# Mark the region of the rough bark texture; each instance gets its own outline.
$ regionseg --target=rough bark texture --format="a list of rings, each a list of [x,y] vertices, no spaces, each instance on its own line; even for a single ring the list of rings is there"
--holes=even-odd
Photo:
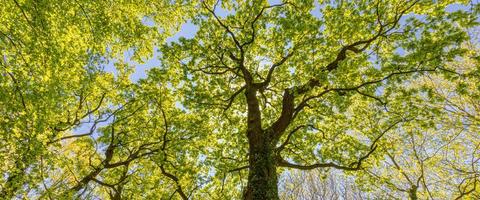
[[[280,198],[278,196],[276,168],[274,146],[272,142],[271,134],[269,134],[262,129],[261,120],[261,115],[255,89],[247,89],[245,93],[248,104],[248,120],[247,135],[249,143],[249,172],[247,190],[246,188],[244,199],[249,200],[275,200]]]
[[[257,200],[258,199],[279,199],[278,195],[277,182],[276,165],[274,157],[274,153],[273,149],[270,144],[262,143],[264,144],[258,143],[260,144],[254,144],[250,146],[250,155],[249,160],[250,168],[249,173],[247,190],[245,198],[249,200],[253,199]],[[252,141],[251,144],[257,141]],[[268,142],[268,140],[264,142]]]
[[[409,198],[412,200],[416,200],[418,199],[417,194],[417,189],[418,187],[414,185],[414,187],[413,185],[409,191],[408,190],[409,194]]]

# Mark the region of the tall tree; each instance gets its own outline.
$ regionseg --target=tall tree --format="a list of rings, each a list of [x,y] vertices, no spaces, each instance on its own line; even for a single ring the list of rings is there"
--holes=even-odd
[[[444,1],[437,3],[426,1],[341,1],[337,2],[321,1],[289,1],[274,3],[263,1],[234,2],[222,1],[203,1],[202,8],[203,15],[193,21],[199,29],[194,38],[181,40],[161,48],[163,67],[183,75],[182,90],[185,95],[182,105],[189,111],[199,113],[209,112],[213,117],[209,122],[215,124],[215,137],[227,141],[230,150],[221,154],[241,162],[229,162],[233,169],[248,169],[248,181],[244,194],[244,199],[278,199],[277,174],[283,168],[293,168],[305,170],[330,167],[350,171],[361,170],[362,164],[376,151],[378,142],[390,131],[404,123],[417,112],[399,104],[390,106],[389,99],[395,99],[399,102],[414,94],[405,90],[401,86],[415,81],[419,76],[444,72],[443,63],[463,54],[460,44],[469,38],[463,27],[474,26],[476,17],[473,11],[446,12],[447,6],[460,1]]]
[[[0,84],[0,114],[5,117],[0,119],[0,158],[6,162],[1,167],[0,196],[7,198],[66,198],[157,199],[161,198],[264,199],[278,199],[278,174],[289,168],[304,170],[331,168],[348,171],[361,170],[366,162],[384,158],[380,147],[387,147],[391,133],[406,125],[415,126],[414,117],[427,115],[412,99],[422,94],[405,86],[418,84],[421,77],[435,74],[450,81],[452,70],[443,65],[467,54],[462,43],[470,38],[465,28],[477,25],[478,5],[464,1],[319,1],[307,0],[271,2],[263,0],[247,1],[138,1],[124,2],[102,1],[27,1],[11,0],[0,7],[0,50],[2,54]],[[136,64],[125,60],[125,52],[134,52],[133,59],[137,62],[150,55],[153,45],[159,48],[161,65],[147,73],[148,77],[135,83],[128,80]],[[195,27],[196,34],[192,38],[163,43],[188,18]]]

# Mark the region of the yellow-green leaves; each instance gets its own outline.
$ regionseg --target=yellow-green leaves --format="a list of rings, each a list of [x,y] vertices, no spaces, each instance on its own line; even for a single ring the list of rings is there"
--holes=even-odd
[[[0,11],[0,116],[0,135],[1,145],[0,156],[2,160],[11,160],[1,170],[0,196],[7,199],[28,194],[32,191],[39,195],[49,190],[66,189],[75,182],[74,177],[81,175],[68,170],[62,163],[65,156],[82,171],[88,171],[91,165],[97,165],[101,162],[78,159],[95,152],[94,139],[86,140],[85,136],[97,138],[103,133],[88,125],[111,122],[111,118],[106,118],[115,108],[124,104],[131,83],[128,76],[133,67],[119,66],[118,77],[114,77],[111,71],[104,71],[102,65],[106,65],[107,61],[123,60],[123,52],[132,49],[135,55],[133,59],[138,60],[150,56],[154,45],[163,42],[185,19],[186,11],[193,8],[189,4],[182,2],[159,1],[152,3],[146,3],[142,1],[126,2],[73,0],[69,1],[30,1],[12,0],[3,2]],[[142,17],[151,17],[155,23],[153,27],[148,27],[142,23]],[[55,164],[51,166],[39,166],[40,158]],[[49,173],[65,174],[65,176],[49,178]],[[71,180],[58,186],[58,181],[64,178]],[[47,179],[51,182],[41,187],[36,186]]]
[[[459,172],[479,170],[466,165],[468,157],[476,160],[479,118],[478,51],[464,44],[471,39],[470,28],[478,28],[478,6],[462,1],[275,1],[142,1],[58,0],[54,1],[6,0],[0,9],[0,160],[6,160],[0,168],[0,196],[7,198],[92,198],[161,199],[165,198],[222,199],[241,198],[248,179],[249,165],[254,158],[249,147],[256,142],[248,138],[252,122],[270,152],[268,160],[281,172],[289,167],[305,168],[330,167],[360,172],[359,183],[377,183],[390,190],[413,188],[404,186],[418,186],[418,197],[450,197],[472,189],[477,179]],[[157,48],[161,63],[147,73],[147,78],[134,82],[129,79],[137,64],[149,59]],[[164,42],[187,21],[193,25],[196,33],[193,37]],[[460,192],[442,193],[442,188],[431,186],[434,182],[460,178],[447,188],[460,188]],[[411,184],[408,179],[431,178],[437,175],[442,177]],[[419,169],[431,169],[432,174],[420,173]],[[444,172],[438,166],[445,166],[450,171]],[[258,108],[253,119],[252,108]],[[400,180],[388,182],[393,177]]]

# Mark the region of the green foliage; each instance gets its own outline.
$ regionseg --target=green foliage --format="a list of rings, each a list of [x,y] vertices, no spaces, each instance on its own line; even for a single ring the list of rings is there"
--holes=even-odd
[[[336,168],[357,176],[362,186],[375,183],[392,191],[405,182],[389,182],[390,177],[398,177],[403,168],[417,176],[419,167],[431,169],[431,174],[440,174],[444,180],[465,178],[464,174],[442,172],[437,163],[448,162],[453,166],[475,171],[479,167],[469,168],[461,157],[468,156],[478,141],[478,100],[480,96],[476,48],[464,44],[471,40],[469,29],[478,25],[478,5],[464,1],[312,1],[299,0],[271,4],[267,1],[102,1],[86,0],[64,1],[26,1],[12,0],[4,3],[0,9],[0,53],[2,57],[0,74],[0,159],[5,161],[1,168],[0,195],[6,198],[159,199],[238,199],[248,195],[253,180],[268,179],[264,198],[277,199],[276,175],[288,169]],[[410,141],[423,140],[428,148],[448,143],[457,130],[468,133],[443,149],[453,157],[434,156],[416,164],[408,165],[410,160],[423,160],[415,151],[419,144]],[[161,64],[150,70],[147,77],[133,83],[129,78],[135,69],[135,64],[125,61],[125,53],[133,53],[132,62],[141,63],[150,57],[155,46],[159,49]],[[193,38],[181,38],[177,41],[164,42],[188,20],[198,29]],[[466,194],[480,180],[476,177],[467,181],[452,183]],[[427,191],[425,187],[418,190],[419,199],[430,195],[441,198],[458,193],[443,194]],[[446,8],[453,5],[464,5],[469,8],[449,13]],[[405,159],[398,167],[388,160],[393,157]],[[256,147],[264,151],[264,157],[255,158]],[[247,166],[267,162],[265,166]],[[275,175],[257,178],[258,174]]]

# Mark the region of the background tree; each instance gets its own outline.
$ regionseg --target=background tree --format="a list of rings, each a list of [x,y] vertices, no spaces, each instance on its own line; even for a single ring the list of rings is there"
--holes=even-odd
[[[449,199],[478,198],[478,167],[480,167],[479,159],[477,107],[478,103],[476,91],[478,79],[478,52],[473,44],[466,45],[469,51],[465,57],[446,64],[447,69],[451,71],[449,79],[438,75],[425,76],[415,85],[406,86],[412,91],[418,92],[416,99],[410,99],[409,102],[416,102],[416,109],[425,111],[423,115],[416,115],[414,123],[406,124],[396,131],[395,136],[388,138],[392,141],[380,150],[386,152],[385,160],[365,170],[369,173],[361,175],[367,176],[365,186],[384,198],[394,198],[407,197],[411,199]]]
[[[350,174],[349,178],[355,180],[355,186],[359,187],[359,198],[366,197],[376,199],[474,199],[478,198],[478,170],[480,166],[478,154],[478,126],[477,113],[478,98],[476,92],[478,80],[478,48],[474,28],[472,41],[463,45],[470,51],[463,57],[446,64],[446,68],[451,71],[449,79],[436,75],[423,76],[415,85],[409,84],[404,86],[411,92],[418,93],[407,101],[416,102],[412,106],[417,110],[424,110],[416,114],[413,119],[399,127],[387,138],[375,154],[385,155],[376,162],[371,162],[361,171]],[[338,193],[338,187],[347,187],[349,183],[339,176],[346,173],[327,174],[327,179],[319,179],[326,176],[320,171],[305,172],[287,171],[282,175],[281,190],[281,197],[296,199],[317,199],[321,198],[340,199],[353,199],[354,197],[344,197]],[[395,104],[390,100],[390,105]]]
[[[353,177],[349,177],[337,170],[322,171],[321,169],[316,169],[311,171],[291,170],[286,172],[280,176],[279,195],[281,199],[297,199],[302,200],[313,199],[326,200],[349,199],[356,200],[369,199],[369,194],[361,190],[354,181]]]
[[[40,182],[45,179],[45,165],[53,169],[57,169],[56,157],[64,145],[63,140],[67,138],[72,139],[97,135],[92,131],[84,135],[72,135],[73,130],[92,119],[96,119],[108,113],[112,104],[117,105],[123,89],[122,82],[129,81],[128,77],[119,77],[103,70],[107,66],[113,68],[112,61],[123,60],[124,50],[135,52],[134,57],[140,63],[140,57],[149,55],[157,41],[163,41],[183,20],[183,15],[191,6],[177,7],[180,3],[173,5],[169,1],[120,3],[108,1],[31,1],[9,0],[3,1],[0,10],[0,67],[0,159],[4,162],[0,169],[0,197],[7,199],[37,194]],[[149,19],[157,23],[150,27],[145,25],[144,19]],[[118,62],[118,70],[123,71],[125,66]],[[96,143],[96,137],[90,139],[80,138]]]
[[[197,143],[202,140],[197,133],[189,130],[197,127],[202,116],[198,115],[189,115],[175,107],[175,93],[164,85],[151,85],[143,82],[136,86],[132,86],[131,92],[120,96],[117,103],[112,109],[95,119],[88,132],[93,137],[83,137],[65,143],[62,147],[60,156],[56,157],[53,167],[45,167],[44,169],[49,176],[49,180],[45,188],[44,195],[54,199],[75,196],[88,199],[101,197],[115,199],[155,199],[176,196],[186,199],[192,196],[204,182],[200,175],[195,182],[190,182],[195,174],[208,174],[208,170],[199,159],[199,155],[203,150],[193,149],[202,147]],[[64,140],[71,140],[73,136],[66,136]],[[128,92],[125,88],[122,92]]]

